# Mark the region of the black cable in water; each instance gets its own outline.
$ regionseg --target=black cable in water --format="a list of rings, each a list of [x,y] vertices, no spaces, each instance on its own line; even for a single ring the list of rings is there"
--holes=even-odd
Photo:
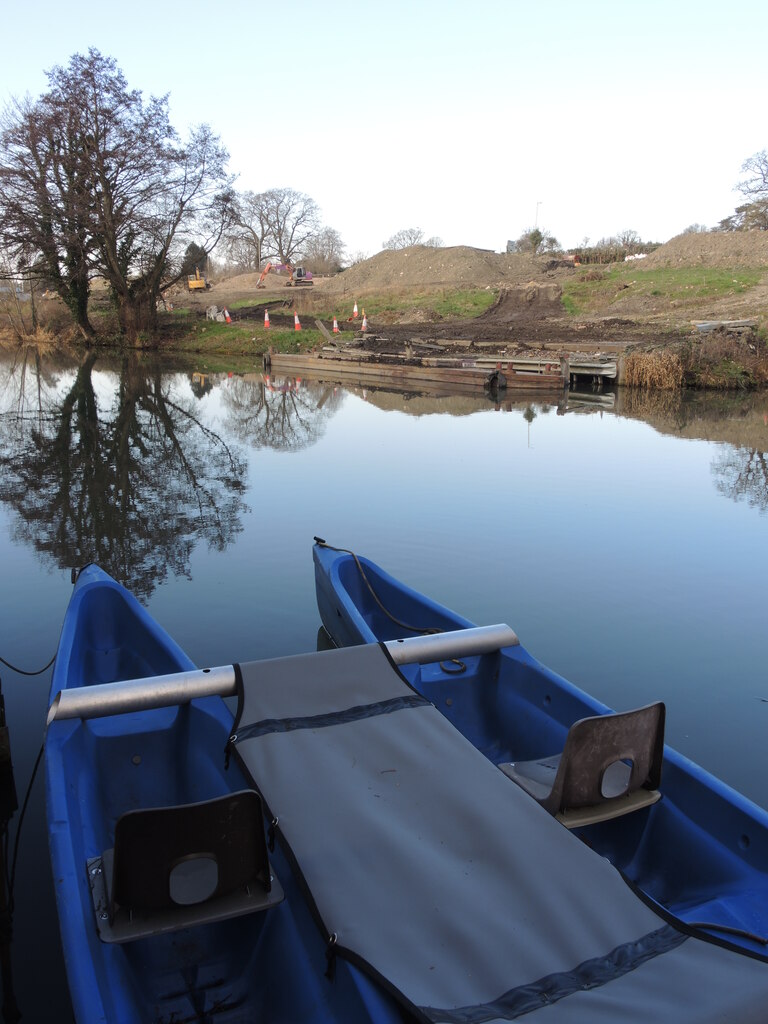
[[[9,908],[12,914],[14,905],[14,890],[15,878],[19,846],[23,822],[28,805],[32,789],[44,750],[44,743],[38,753],[27,788],[19,817],[14,844],[13,856],[8,877]]]
[[[12,671],[18,674],[26,676],[33,676],[40,675],[53,665],[57,654],[55,654],[44,667],[35,671],[27,671],[19,668],[13,665],[5,659],[0,656],[0,662]]]

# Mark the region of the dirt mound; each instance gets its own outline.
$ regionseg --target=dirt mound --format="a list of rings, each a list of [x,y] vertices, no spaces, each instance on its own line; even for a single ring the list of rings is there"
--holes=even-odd
[[[758,231],[742,232],[712,232],[683,234],[673,238],[640,262],[641,268],[666,267],[683,265],[721,267],[768,267],[768,232]]]
[[[260,276],[260,272],[253,272],[238,275],[227,279],[220,283],[234,291],[254,291],[259,280]],[[271,281],[276,279],[284,286],[287,276],[281,278],[275,274]]]
[[[561,287],[555,283],[540,284],[535,281],[530,281],[525,285],[503,288],[494,304],[476,320],[497,324],[509,323],[529,316],[540,317],[561,315],[563,311],[561,303],[562,291]]]
[[[454,288],[488,288],[506,284],[521,284],[528,281],[540,271],[534,260],[527,256],[501,254],[465,246],[438,248],[423,246],[415,246],[400,250],[385,250],[345,271],[328,283],[328,289],[358,292],[429,286],[442,286]]]

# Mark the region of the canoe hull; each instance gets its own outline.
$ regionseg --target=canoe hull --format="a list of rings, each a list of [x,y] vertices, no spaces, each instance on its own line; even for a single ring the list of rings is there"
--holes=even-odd
[[[78,1024],[90,1022],[186,1021],[249,1022],[259,1019],[314,1022],[394,1019],[391,1004],[352,968],[340,964],[338,985],[330,986],[324,977],[325,948],[291,871],[278,848],[270,854],[273,871],[285,891],[285,901],[265,911],[115,945],[99,942],[85,863],[113,846],[115,821],[126,810],[197,802],[249,787],[236,762],[225,768],[224,752],[232,728],[232,713],[219,697],[205,697],[180,706],[92,719],[54,721],[49,727],[46,744],[46,790],[50,851],[63,947],[72,1004]],[[93,565],[80,574],[64,623],[50,697],[70,687],[193,669],[195,665],[125,589]]]
[[[593,825],[579,831],[583,839],[615,865],[644,896],[682,922],[706,922],[739,932],[717,932],[718,937],[762,957],[767,946],[748,937],[748,933],[768,937],[768,814],[674,750],[666,746],[660,803],[622,819]],[[570,725],[578,719],[612,710],[545,667],[520,645],[480,659],[466,659],[466,671],[455,675],[450,664],[404,667],[410,682],[494,763],[529,760],[561,750]],[[404,635],[397,621],[428,628],[455,629],[476,625],[395,580],[371,561],[316,544],[314,554],[317,601],[323,624],[332,641],[340,645],[376,642]],[[371,593],[372,589],[391,617],[386,615]],[[648,700],[663,696],[652,692]]]

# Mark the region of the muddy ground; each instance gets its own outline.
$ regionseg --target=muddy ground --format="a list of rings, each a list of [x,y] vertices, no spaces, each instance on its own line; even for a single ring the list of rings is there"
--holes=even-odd
[[[602,309],[600,315],[579,318],[566,315],[561,301],[563,283],[575,274],[585,274],[590,268],[553,267],[551,259],[517,254],[501,254],[465,246],[439,248],[417,246],[398,251],[386,250],[329,279],[317,278],[312,289],[286,289],[284,277],[269,275],[266,290],[255,291],[258,274],[241,275],[219,282],[199,303],[252,300],[255,305],[237,310],[241,319],[263,319],[263,302],[268,299],[273,326],[292,326],[294,309],[299,311],[303,323],[314,321],[313,308],[337,309],[341,332],[359,331],[360,321],[347,322],[354,300],[363,308],[366,296],[389,294],[413,297],[411,308],[396,316],[369,318],[370,345],[383,338],[391,344],[403,344],[415,339],[450,347],[452,342],[499,343],[511,351],[538,351],[617,352],[632,345],[651,346],[674,343],[694,333],[692,320],[764,318],[768,309],[768,232],[706,233],[677,236],[638,263],[638,271],[664,267],[760,267],[764,273],[763,281],[743,295],[726,296],[698,308],[680,308],[648,295],[633,298],[631,289],[624,290],[613,308]],[[498,299],[484,315],[470,321],[438,319],[419,298],[430,293],[482,288],[498,292]],[[279,307],[290,302],[290,314]]]
[[[403,349],[408,343],[422,342],[449,350],[481,349],[485,347],[496,347],[510,353],[595,352],[615,353],[633,345],[658,345],[660,337],[658,326],[616,317],[577,321],[563,316],[560,287],[555,283],[531,284],[504,288],[492,306],[478,317],[466,320],[432,320],[421,317],[405,316],[399,322],[385,322],[369,317],[365,339],[367,349]],[[294,303],[301,310],[302,298],[277,293],[276,302],[269,301],[270,323],[275,328],[290,328],[294,326]],[[360,340],[362,316],[354,320],[339,319],[340,342]],[[263,323],[264,305],[239,307],[234,315],[236,319]],[[691,332],[690,327],[665,332],[665,342],[680,339]],[[300,312],[304,326],[314,326],[314,315],[310,312]]]

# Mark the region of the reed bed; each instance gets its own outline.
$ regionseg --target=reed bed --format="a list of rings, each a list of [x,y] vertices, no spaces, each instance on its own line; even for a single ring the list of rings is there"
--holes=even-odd
[[[666,390],[678,390],[682,387],[684,379],[684,368],[681,358],[677,353],[668,351],[633,352],[626,356],[624,384],[633,387]]]

